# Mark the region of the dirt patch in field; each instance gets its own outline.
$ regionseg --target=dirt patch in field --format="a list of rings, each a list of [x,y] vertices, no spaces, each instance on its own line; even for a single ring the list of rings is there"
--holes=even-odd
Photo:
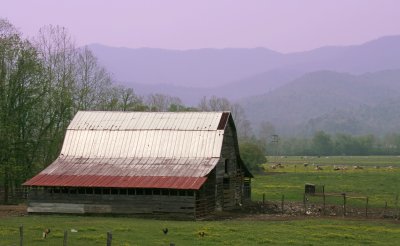
[[[25,205],[0,205],[0,218],[4,217],[17,216],[23,216],[27,215],[27,206]]]

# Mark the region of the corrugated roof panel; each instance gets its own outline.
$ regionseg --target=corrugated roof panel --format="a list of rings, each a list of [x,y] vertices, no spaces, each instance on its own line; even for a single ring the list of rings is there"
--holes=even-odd
[[[100,158],[104,158],[108,155],[110,154],[106,153],[109,151],[107,150],[109,147],[108,145],[109,131],[99,131],[99,134],[101,134],[101,137],[99,142],[98,143],[98,147],[97,151],[99,159]]]
[[[138,139],[135,145],[137,146],[137,148],[134,157],[140,158],[143,157],[143,153],[144,147],[145,142],[147,133],[146,131],[139,131],[139,134]]]
[[[189,156],[187,157],[195,157],[197,156],[199,140],[199,135],[202,133],[199,131],[193,131],[192,134],[190,146],[189,152]]]
[[[137,152],[138,152],[139,138],[142,131],[132,131],[133,134],[132,135],[131,142],[128,154],[129,157],[135,157]],[[136,144],[131,144],[134,143]]]
[[[66,155],[67,152],[68,154],[71,144],[71,140],[72,142],[71,136],[73,133],[73,131],[67,131],[64,138],[64,142],[61,150],[61,154],[59,155]]]
[[[175,140],[175,146],[172,155],[173,158],[178,158],[182,156],[181,154],[183,146],[182,147],[184,139],[185,131],[177,131],[175,134],[176,139]]]
[[[82,151],[82,156],[86,157],[93,156],[95,156],[92,154],[93,140],[95,135],[93,131],[85,131],[86,133],[86,138],[83,150]]]
[[[103,132],[101,131],[99,132],[95,131],[91,131],[93,135],[93,144],[91,148],[91,157],[98,158],[100,155],[99,149],[102,137]]]
[[[71,145],[71,149],[70,147],[71,151],[70,153],[72,156],[76,156],[77,149],[81,148],[80,143],[81,131],[78,131],[74,130],[74,134],[73,135]],[[68,154],[69,156],[69,153]]]
[[[87,135],[87,131],[77,131],[77,132],[79,136],[78,142],[76,144],[75,153],[74,151],[74,156],[78,157],[82,157],[83,155],[83,153],[87,146],[85,146],[86,137]]]
[[[112,158],[116,158],[119,157],[120,149],[121,148],[117,148],[123,143],[121,143],[122,139],[122,135],[118,134],[122,131],[110,131],[110,137],[111,135],[110,141],[110,145],[109,143],[110,149],[110,155]]]
[[[221,153],[221,151],[223,140],[223,130],[219,130],[215,132],[215,137],[212,155],[212,157],[220,157]]]
[[[105,112],[103,111],[87,112],[79,111],[67,129],[74,129],[113,130],[130,130],[134,129],[141,130],[152,130],[156,129],[161,130],[169,130],[173,129],[182,130],[216,130],[218,126],[219,120],[223,112],[141,112]],[[178,129],[176,122],[185,122]],[[193,119],[197,119],[197,123],[193,123]],[[186,124],[191,121],[192,121],[192,124]]]
[[[180,157],[184,158],[189,156],[189,153],[190,145],[188,144],[191,139],[193,132],[191,131],[184,131],[182,143],[180,153]]]
[[[123,134],[122,146],[121,147],[119,156],[124,158],[128,157],[128,151],[132,135],[132,131],[121,131]]]

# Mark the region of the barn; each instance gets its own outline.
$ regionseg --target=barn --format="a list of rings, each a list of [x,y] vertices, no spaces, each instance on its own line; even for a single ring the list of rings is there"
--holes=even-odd
[[[235,125],[230,112],[121,112],[79,111],[68,126],[60,156],[43,171],[24,183],[28,191],[28,213],[121,214],[163,215],[186,218],[199,218],[204,217],[215,211],[232,210],[251,200],[251,175],[240,157]]]

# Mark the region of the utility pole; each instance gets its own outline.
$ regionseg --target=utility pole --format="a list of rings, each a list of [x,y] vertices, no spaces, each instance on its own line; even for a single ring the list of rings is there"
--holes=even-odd
[[[273,134],[272,137],[272,143],[274,146],[275,150],[275,154],[276,158],[278,157],[279,145],[279,136],[277,134]]]

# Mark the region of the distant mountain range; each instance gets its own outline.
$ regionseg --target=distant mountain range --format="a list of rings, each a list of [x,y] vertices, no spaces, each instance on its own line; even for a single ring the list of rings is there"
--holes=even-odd
[[[118,83],[134,88],[138,94],[162,93],[180,97],[187,104],[196,105],[203,96],[215,95],[239,102],[243,105],[255,129],[261,121],[271,121],[282,134],[307,134],[319,129],[335,132],[345,132],[355,134],[371,132],[381,134],[399,129],[396,122],[398,118],[396,108],[399,104],[400,70],[400,36],[387,36],[360,45],[337,47],[326,47],[304,52],[282,54],[265,48],[243,49],[205,49],[181,51],[144,48],[140,49],[117,48],[94,44],[89,46],[105,67],[111,72]]]
[[[240,101],[248,117],[255,126],[264,121],[269,121],[277,128],[278,132],[289,135],[309,135],[318,130],[324,130],[331,133],[366,134],[371,133],[380,135],[391,132],[400,131],[400,70],[387,70],[374,73],[369,73],[361,75],[353,75],[329,71],[320,71],[307,74],[269,93],[262,95],[244,99]]]

